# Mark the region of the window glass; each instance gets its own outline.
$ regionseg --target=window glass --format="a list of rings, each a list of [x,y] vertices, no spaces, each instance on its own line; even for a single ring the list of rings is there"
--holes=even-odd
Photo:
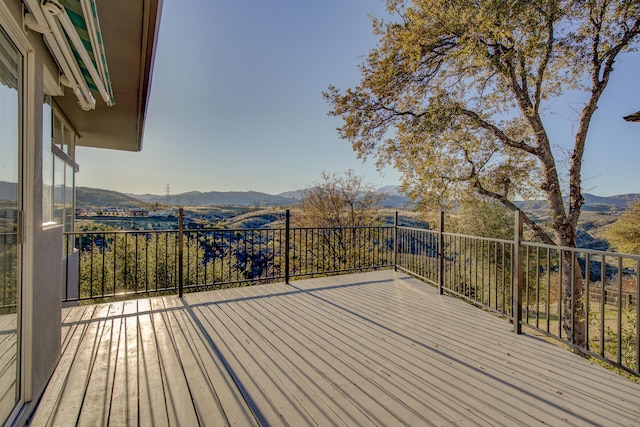
[[[54,198],[53,221],[58,224],[63,224],[64,216],[64,200],[65,186],[64,182],[65,176],[65,164],[63,160],[56,156],[54,156]]]
[[[75,214],[74,209],[74,166],[65,163],[65,167],[64,204],[64,231],[67,232],[73,231],[74,225],[74,218]]]
[[[51,149],[52,137],[52,110],[50,102],[50,97],[47,97],[43,104],[43,127],[42,150],[43,172],[43,198],[42,202],[43,216],[43,224],[47,225],[54,223],[53,218],[53,201],[54,157]]]
[[[61,117],[57,111],[51,104],[49,96],[45,101],[43,108],[43,225],[64,225],[64,231],[73,231],[75,216],[75,173],[77,166],[74,161],[75,147],[75,134],[71,127]]]
[[[58,117],[54,115],[53,126],[53,141],[57,146],[61,148],[62,147],[63,137],[62,123],[59,117]]]
[[[19,366],[20,354],[18,344],[20,335],[17,311],[20,291],[20,238],[18,232],[18,220],[20,212],[20,159],[21,139],[20,135],[21,117],[20,110],[22,95],[22,56],[0,26],[0,316],[2,323],[0,365],[0,424],[4,423],[17,402],[20,381]]]
[[[63,126],[64,130],[64,137],[63,144],[64,144],[63,148],[64,152],[70,156],[70,157],[74,158],[74,151],[75,153],[74,146],[74,139],[75,139],[73,131],[67,127]]]

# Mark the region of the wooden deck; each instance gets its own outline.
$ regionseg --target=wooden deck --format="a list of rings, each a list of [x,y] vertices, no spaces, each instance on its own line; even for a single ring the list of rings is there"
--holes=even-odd
[[[13,313],[11,314],[4,314],[0,315],[0,368],[0,407],[0,417],[4,417],[5,415],[10,413],[16,402],[17,355],[17,332],[16,328],[17,322],[17,314]]]
[[[209,425],[304,426],[308,425],[389,426],[465,425],[640,426],[640,386],[554,345],[530,335],[515,336],[508,322],[449,296],[439,296],[435,289],[403,274],[383,270],[378,272],[215,291],[187,294],[182,300],[173,296],[65,309],[63,313],[63,351],[58,367],[33,418],[32,426],[113,425],[186,426]]]

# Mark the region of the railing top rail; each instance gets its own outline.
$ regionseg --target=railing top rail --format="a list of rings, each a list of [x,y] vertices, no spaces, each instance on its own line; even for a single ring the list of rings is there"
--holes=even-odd
[[[179,229],[166,229],[162,230],[118,230],[86,231],[70,231],[62,233],[67,236],[80,235],[78,234],[89,235],[116,234],[151,234],[174,233],[178,233]],[[275,227],[271,228],[184,228],[183,233],[196,232],[236,232],[259,231],[284,231],[286,227]],[[374,226],[353,226],[331,227],[290,227],[291,230],[333,230],[356,229],[392,229],[393,225],[376,225]]]
[[[622,257],[627,259],[631,259],[635,260],[640,261],[640,255],[629,254],[613,252],[609,251],[604,251],[592,249],[580,248],[552,245],[540,243],[530,242],[525,242],[521,242],[522,246],[535,247],[570,252],[583,253],[587,253],[591,255],[596,255],[610,257]]]
[[[368,226],[346,226],[324,227],[296,227],[292,226],[290,230],[332,230],[353,229],[392,229],[395,227],[392,225],[374,225]]]
[[[120,234],[152,234],[175,233],[179,233],[179,229],[166,229],[164,230],[113,230],[91,231],[76,231],[64,232],[63,234],[68,236],[79,235],[79,234],[86,235]],[[285,230],[285,228],[239,228],[235,229],[217,228],[186,228],[182,231],[185,233],[194,232],[231,232],[254,231],[262,231]]]
[[[445,236],[455,237],[470,238],[471,238],[479,240],[487,241],[491,242],[509,244],[514,244],[514,240],[500,239],[496,238],[492,238],[477,236],[473,236],[455,233],[445,232],[442,234]]]
[[[170,229],[163,230],[118,230],[86,231],[68,231],[62,233],[66,236],[83,235],[93,235],[116,234],[151,234],[174,233],[178,233],[177,229],[174,230]]]
[[[410,231],[418,231],[432,233],[437,234],[438,232],[438,230],[427,229],[423,228],[415,227],[402,226],[398,226],[398,230],[399,229]]]

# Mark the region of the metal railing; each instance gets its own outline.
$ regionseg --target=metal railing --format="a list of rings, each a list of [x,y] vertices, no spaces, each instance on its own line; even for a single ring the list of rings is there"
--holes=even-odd
[[[393,227],[387,226],[330,228],[290,228],[288,212],[285,228],[259,229],[184,229],[181,224],[178,230],[149,231],[103,231],[66,233],[67,247],[72,247],[78,255],[76,288],[64,289],[63,302],[118,297],[143,293],[177,292],[181,295],[184,290],[233,286],[281,281],[289,282],[291,277],[311,277],[392,267]]]
[[[15,232],[0,232],[0,314],[16,313],[16,307],[19,271],[18,273],[18,234]]]
[[[611,363],[636,375],[640,375],[640,315],[638,301],[640,297],[640,256],[627,255],[593,250],[560,247],[522,242],[522,257],[521,262],[523,267],[521,323],[544,334],[556,337],[583,353]]]
[[[510,318],[517,333],[521,332],[523,326],[561,341],[582,354],[602,360],[637,376],[640,372],[640,256],[541,244],[522,241],[522,227],[518,214],[515,226],[515,240],[506,240],[475,237],[444,232],[443,216],[438,231],[401,227],[397,227],[397,250],[396,267],[438,288],[440,292],[452,295]]]
[[[512,292],[513,286],[512,267],[513,241],[474,237],[451,233],[439,233],[435,231],[398,227],[398,268],[421,279],[426,282],[440,288],[441,292],[456,296],[500,314],[512,317]],[[444,242],[442,248],[438,245],[440,241]],[[443,256],[438,256],[442,250]]]
[[[445,232],[443,213],[438,231],[398,226],[397,215],[394,226],[327,228],[291,228],[288,213],[285,227],[268,229],[212,229],[157,231],[125,231],[66,233],[78,253],[78,287],[62,297],[67,301],[126,296],[141,293],[169,292],[182,294],[183,290],[234,286],[281,281],[288,283],[291,278],[320,276],[393,267],[413,275],[438,288],[440,293],[452,295],[507,317],[513,321],[515,332],[520,333],[523,326],[560,340],[582,353],[602,360],[640,376],[639,256],[547,245],[522,241],[522,223],[516,215],[515,240],[483,238]]]

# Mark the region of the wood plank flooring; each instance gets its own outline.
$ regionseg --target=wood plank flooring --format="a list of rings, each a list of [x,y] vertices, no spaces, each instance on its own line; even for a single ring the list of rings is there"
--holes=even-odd
[[[0,413],[2,417],[10,412],[16,403],[16,396],[17,360],[17,314],[0,314]]]
[[[435,289],[402,273],[382,271],[326,278],[188,294],[182,300],[174,296],[64,309],[62,352],[60,363],[30,424],[36,426],[106,425],[179,426],[216,425],[261,426],[383,426],[476,425],[640,426],[640,386],[532,335],[515,336],[508,322],[451,297],[438,295]]]

